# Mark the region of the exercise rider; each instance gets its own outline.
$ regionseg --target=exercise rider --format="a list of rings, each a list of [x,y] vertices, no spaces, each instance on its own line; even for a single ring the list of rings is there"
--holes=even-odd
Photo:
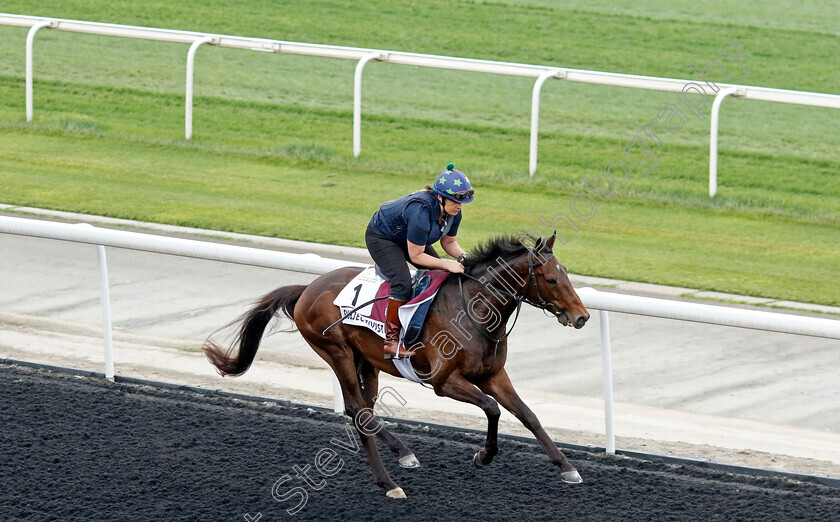
[[[456,237],[462,216],[461,211],[463,204],[471,202],[475,195],[468,177],[449,163],[445,171],[438,175],[434,184],[395,200],[384,203],[371,219],[365,234],[366,245],[379,270],[391,284],[391,292],[387,303],[384,354],[386,359],[411,356],[414,352],[400,349],[398,308],[411,298],[411,277],[406,261],[419,268],[444,269],[456,274],[465,271],[462,262],[466,255],[458,243]],[[446,253],[456,259],[441,259],[432,246],[438,240]]]

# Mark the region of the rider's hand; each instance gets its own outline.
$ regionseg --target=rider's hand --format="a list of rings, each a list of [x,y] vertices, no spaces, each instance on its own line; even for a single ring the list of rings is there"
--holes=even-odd
[[[452,273],[464,273],[464,266],[457,261],[453,260],[444,260],[444,268]]]

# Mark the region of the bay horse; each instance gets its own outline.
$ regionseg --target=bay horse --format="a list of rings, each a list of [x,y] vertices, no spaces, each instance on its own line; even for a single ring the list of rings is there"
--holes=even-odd
[[[410,360],[418,375],[433,388],[436,394],[478,406],[486,413],[488,426],[484,447],[473,456],[473,463],[479,467],[489,465],[498,452],[497,439],[500,404],[516,416],[534,435],[560,472],[560,479],[567,483],[582,483],[580,475],[546,433],[535,415],[518,396],[504,368],[507,355],[508,320],[523,302],[549,312],[564,326],[582,327],[590,316],[569,281],[565,268],[551,252],[557,233],[547,240],[528,236],[495,238],[482,245],[464,261],[465,273],[448,277],[441,286],[430,308],[419,341],[409,348],[418,352]],[[281,311],[294,322],[302,337],[334,371],[341,386],[346,414],[352,418],[372,469],[375,481],[392,498],[405,498],[405,492],[390,477],[383,464],[373,436],[379,436],[390,450],[398,455],[402,467],[419,467],[419,462],[410,450],[373,417],[373,409],[377,397],[379,371],[401,377],[392,361],[383,359],[383,339],[366,328],[341,323],[341,311],[332,303],[338,294],[361,270],[347,267],[332,271],[307,284],[281,287],[264,296],[234,324],[240,325],[234,342],[226,349],[209,340],[202,346],[205,354],[221,375],[242,375],[252,363],[267,325]]]

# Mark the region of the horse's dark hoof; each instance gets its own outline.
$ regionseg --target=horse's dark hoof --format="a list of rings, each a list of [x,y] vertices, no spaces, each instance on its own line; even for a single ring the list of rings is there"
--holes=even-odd
[[[575,484],[582,483],[583,481],[577,470],[572,470],[561,473],[561,480],[566,483]]]
[[[404,468],[416,468],[420,467],[420,463],[414,454],[409,454],[399,459],[399,465]]]
[[[480,451],[474,455],[473,460],[473,464],[477,467],[483,467],[487,465],[481,462],[480,455]]]

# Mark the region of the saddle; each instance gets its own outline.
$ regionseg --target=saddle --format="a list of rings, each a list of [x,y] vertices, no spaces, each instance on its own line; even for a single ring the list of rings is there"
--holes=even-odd
[[[412,277],[411,282],[412,295],[411,296],[412,299],[416,297],[430,285],[431,278],[425,275],[429,271],[425,269],[418,269]],[[375,274],[385,281],[386,277],[378,265],[374,265]]]
[[[419,339],[425,320],[427,314],[433,299],[429,299],[418,306],[407,325],[404,325],[403,345],[407,346],[414,344]],[[427,275],[428,270],[417,270],[412,278],[412,299],[416,298],[431,285],[431,276]]]
[[[391,290],[390,285],[378,272],[374,266],[363,271],[347,284],[333,301],[334,305],[338,306],[343,316],[343,322],[347,324],[367,327],[383,337],[386,300],[382,299],[352,311],[359,306],[380,297],[387,297]],[[440,270],[417,270],[412,279],[412,298],[400,308],[401,338],[405,346],[416,343],[420,336],[426,316],[439,287],[450,273]]]

